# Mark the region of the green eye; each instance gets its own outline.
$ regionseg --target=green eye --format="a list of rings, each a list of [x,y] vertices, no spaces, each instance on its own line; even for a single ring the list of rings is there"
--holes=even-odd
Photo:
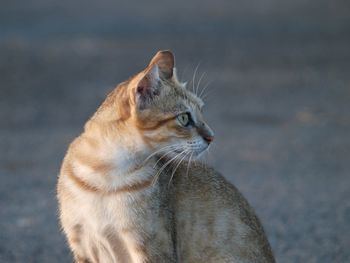
[[[185,127],[189,125],[190,121],[189,113],[181,113],[183,114],[179,114],[177,117],[177,119],[181,125]]]

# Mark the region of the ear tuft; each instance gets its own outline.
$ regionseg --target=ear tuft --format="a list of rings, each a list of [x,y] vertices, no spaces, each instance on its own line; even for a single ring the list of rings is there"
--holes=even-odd
[[[151,65],[150,66],[155,64],[158,65],[161,77],[165,79],[169,79],[172,78],[173,74],[173,69],[175,64],[175,60],[174,56],[172,52],[168,50],[163,50],[165,51],[159,51],[152,59],[149,65]]]

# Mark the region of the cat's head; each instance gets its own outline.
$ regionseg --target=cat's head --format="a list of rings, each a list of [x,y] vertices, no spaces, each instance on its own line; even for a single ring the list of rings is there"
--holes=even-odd
[[[184,84],[179,82],[176,75],[175,62],[173,54],[169,51],[160,51],[154,57],[147,68],[138,75],[133,91],[133,99],[135,107],[134,115],[135,114],[137,126],[141,133],[146,143],[149,144],[157,150],[178,154],[182,152],[196,156],[203,152],[213,140],[213,132],[206,123],[203,118],[202,109],[204,105],[203,101],[197,96],[186,88]]]
[[[124,121],[130,130],[136,130],[140,140],[144,145],[140,148],[152,152],[157,152],[161,154],[167,153],[172,156],[182,153],[180,156],[188,157],[191,156],[196,157],[206,150],[213,139],[214,134],[204,120],[202,110],[204,104],[202,100],[192,92],[186,88],[186,84],[179,82],[176,75],[175,62],[173,54],[169,51],[160,51],[155,55],[146,69],[141,72],[123,84],[118,88],[125,90],[120,90],[115,97],[118,103],[120,119]],[[129,140],[136,140],[134,131],[132,137],[130,136]]]

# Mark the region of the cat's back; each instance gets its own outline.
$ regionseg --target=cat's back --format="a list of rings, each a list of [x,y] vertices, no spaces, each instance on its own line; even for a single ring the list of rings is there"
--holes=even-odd
[[[188,170],[186,162],[179,169],[174,182],[174,204],[176,213],[176,222],[178,247],[181,258],[184,262],[197,262],[206,258],[218,262],[255,262],[274,262],[270,246],[266,238],[262,227],[252,208],[238,190],[219,173],[213,169],[200,163],[193,163]]]

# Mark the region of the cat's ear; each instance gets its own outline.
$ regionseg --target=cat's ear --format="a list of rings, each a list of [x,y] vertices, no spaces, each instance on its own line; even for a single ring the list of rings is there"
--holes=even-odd
[[[159,51],[153,58],[148,66],[142,73],[141,77],[138,81],[136,88],[136,92],[135,96],[137,105],[139,109],[145,109],[149,104],[155,96],[159,95],[161,87],[160,80],[172,80],[176,74],[174,74],[174,58],[173,54],[169,51]]]
[[[173,54],[172,52],[168,50],[163,50],[165,51],[159,51],[152,59],[149,65],[150,66],[157,65],[159,69],[159,74],[162,79],[166,79],[167,80],[172,78],[174,74],[175,59]]]
[[[136,89],[136,100],[137,104],[140,108],[144,108],[147,104],[147,102],[151,101],[155,96],[159,95],[160,91],[160,81],[159,68],[157,64],[152,65],[154,66],[149,66],[145,71],[143,74],[142,78],[138,81]]]
[[[156,64],[158,65],[159,69],[160,78],[170,81],[174,82],[176,85],[181,86],[185,89],[186,84],[179,81],[176,73],[175,62],[175,58],[172,52],[168,50],[163,50],[165,51],[159,51],[153,58],[150,63],[150,66]]]

